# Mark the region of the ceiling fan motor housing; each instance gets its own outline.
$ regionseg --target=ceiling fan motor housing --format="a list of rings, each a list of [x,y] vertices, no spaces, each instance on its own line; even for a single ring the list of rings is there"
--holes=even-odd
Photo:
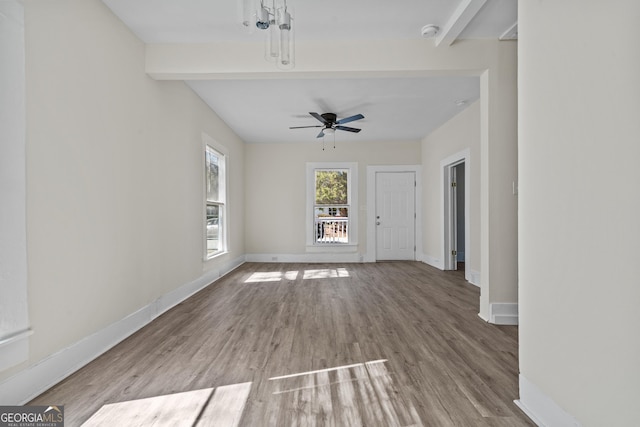
[[[333,124],[337,121],[337,115],[333,113],[324,113],[320,115],[323,118],[328,122],[329,122],[329,126]]]

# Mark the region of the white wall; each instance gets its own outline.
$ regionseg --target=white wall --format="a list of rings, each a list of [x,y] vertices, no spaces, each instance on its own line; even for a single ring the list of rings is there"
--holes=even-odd
[[[366,208],[367,204],[366,189],[366,166],[371,165],[412,165],[417,163],[420,156],[420,143],[403,143],[393,142],[385,143],[357,142],[341,143],[337,133],[335,150],[330,143],[322,152],[322,142],[301,140],[299,144],[247,144],[245,157],[246,183],[245,204],[247,212],[245,225],[246,239],[245,246],[248,254],[304,254],[306,250],[306,205],[306,162],[357,162],[359,175],[358,214],[359,254],[366,253]]]
[[[434,262],[443,262],[444,228],[443,205],[443,189],[441,161],[464,150],[469,148],[470,160],[466,162],[466,169],[471,171],[470,181],[471,186],[465,190],[470,192],[469,218],[471,247],[467,249],[470,262],[466,267],[476,275],[480,274],[480,160],[480,102],[476,101],[435,131],[422,140],[423,190],[423,212],[424,216],[423,249],[425,256]]]
[[[244,254],[243,213],[244,148],[237,136],[182,82],[156,82],[144,73],[144,45],[98,0],[25,1],[27,112],[27,226],[29,307],[32,335],[29,361],[16,368],[0,373],[0,381],[99,331],[161,297]],[[212,261],[203,263],[203,131],[227,147],[230,153],[230,253]]]
[[[519,1],[519,234],[520,365],[523,403],[548,425],[569,425],[565,421],[574,418],[584,426],[640,426],[639,386],[640,382],[640,282],[638,278],[639,243],[640,181],[640,47],[640,4],[636,0],[592,1],[571,0],[559,1]],[[536,405],[541,400],[525,396],[530,385],[556,404],[555,419]]]
[[[517,59],[518,47],[516,42],[499,42],[501,48],[496,51],[496,66],[484,73],[481,77],[481,201],[481,265],[482,277],[481,282],[480,315],[487,320],[491,320],[491,304],[514,303],[518,300],[517,287],[518,240],[517,231],[517,213],[518,201],[512,190],[513,184],[518,179],[517,156]]]

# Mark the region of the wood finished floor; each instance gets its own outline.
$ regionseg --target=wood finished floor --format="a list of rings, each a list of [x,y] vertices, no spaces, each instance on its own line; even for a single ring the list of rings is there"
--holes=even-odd
[[[29,403],[33,405],[65,405],[66,427],[81,425],[104,405],[169,395],[190,396],[186,391],[208,396],[200,406],[185,404],[180,407],[203,413],[227,405],[207,401],[217,394],[204,389],[229,390],[229,386],[246,389],[237,419],[240,426],[534,426],[512,402],[518,395],[517,327],[488,325],[478,317],[479,289],[464,281],[463,272],[443,272],[416,261],[354,264],[307,264],[247,263],[168,312],[62,382]],[[195,417],[180,417],[186,425],[196,425]],[[111,420],[111,425],[127,425],[125,420]],[[91,422],[112,407],[107,405]],[[209,414],[209,419],[222,420],[221,416]]]

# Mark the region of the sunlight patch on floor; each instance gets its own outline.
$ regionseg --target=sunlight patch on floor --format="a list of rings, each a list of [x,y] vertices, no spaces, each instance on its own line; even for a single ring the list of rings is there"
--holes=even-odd
[[[244,283],[276,282],[283,280],[290,280],[292,281],[297,279],[299,272],[297,271],[290,271],[282,272],[277,271],[273,272],[253,272],[248,279],[246,279]],[[303,271],[303,280],[314,279],[318,279],[341,278],[350,277],[349,271],[345,268],[330,268],[326,269],[308,269]]]
[[[296,409],[287,413],[287,425],[329,425],[414,426],[423,425],[410,396],[403,393],[401,385],[394,382],[394,375],[386,368],[387,359],[378,360],[274,377],[270,378],[272,394],[280,400],[279,407]]]
[[[290,378],[307,375],[310,375],[318,373],[333,371],[352,368],[358,366],[364,366],[365,363],[359,363],[355,364],[347,365],[342,366],[311,371],[286,375],[269,378],[270,381]],[[383,363],[387,361],[387,359],[381,359],[381,360],[366,362],[366,366],[367,365],[379,363]]]
[[[256,272],[251,275],[244,283],[248,283],[269,282],[280,281],[284,278],[286,280],[296,280],[299,271],[287,271],[285,272]]]
[[[251,388],[251,382],[178,393],[104,405],[88,420],[84,423],[82,427],[115,426],[139,427],[156,426],[169,427],[222,425],[232,427],[238,426]]]
[[[346,268],[333,268],[329,269],[305,270],[304,272],[303,279],[314,279],[337,278],[342,278],[350,276]]]

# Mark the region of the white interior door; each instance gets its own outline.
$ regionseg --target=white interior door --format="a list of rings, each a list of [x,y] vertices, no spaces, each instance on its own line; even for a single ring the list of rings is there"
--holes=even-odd
[[[415,260],[415,178],[415,172],[377,172],[376,177],[376,260]]]

